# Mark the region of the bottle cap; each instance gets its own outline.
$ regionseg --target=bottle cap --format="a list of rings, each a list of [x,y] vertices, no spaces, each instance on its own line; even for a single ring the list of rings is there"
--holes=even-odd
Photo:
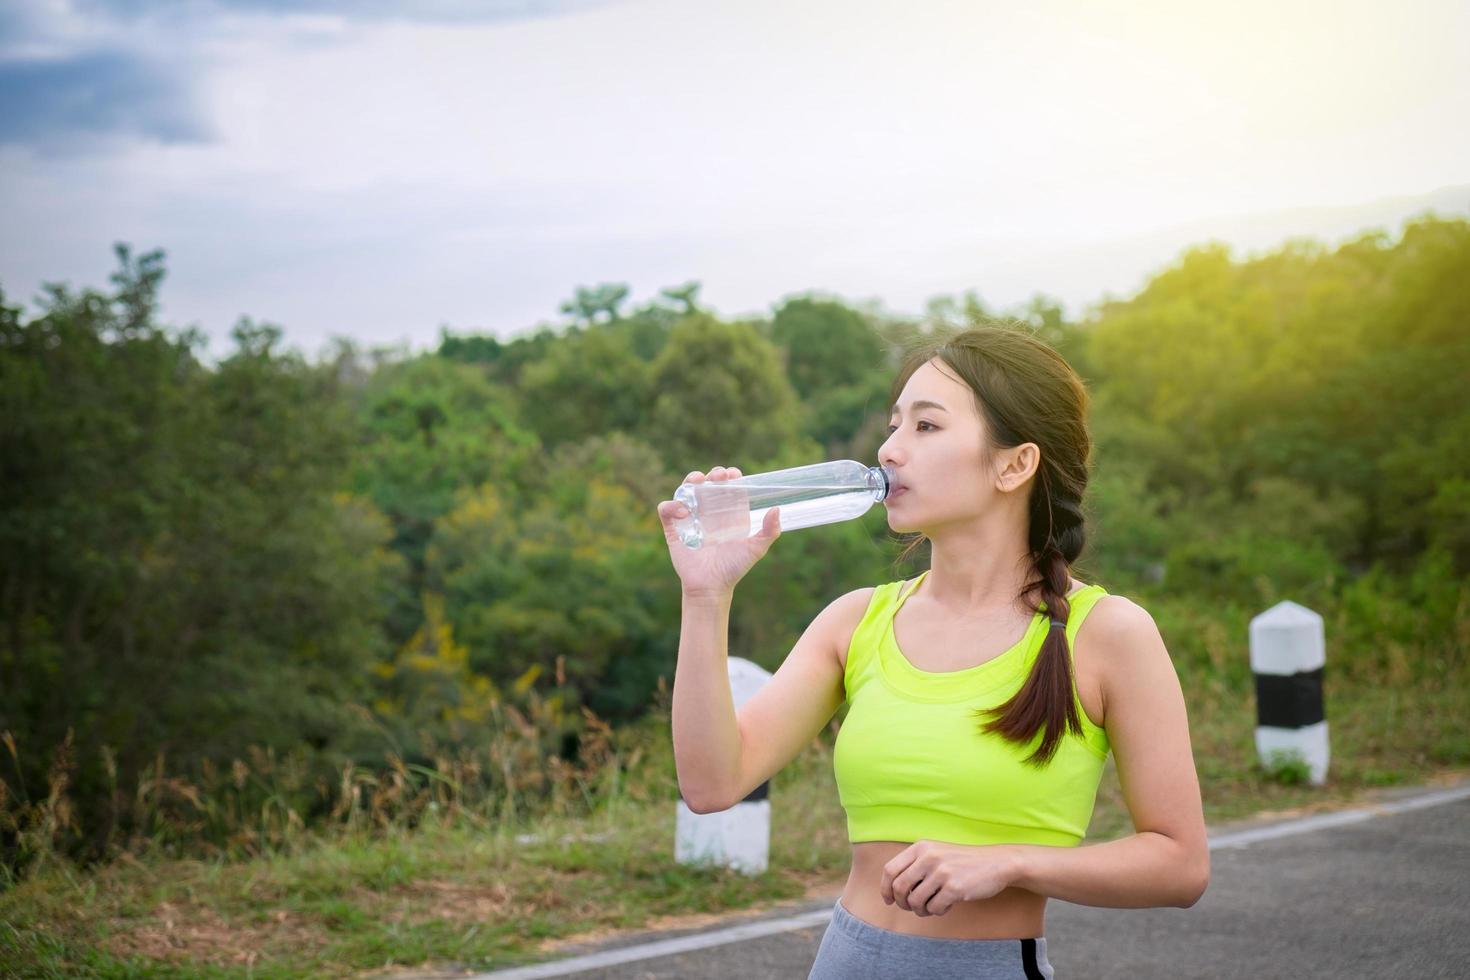
[[[890,466],[881,464],[878,468],[883,481],[883,497],[885,499],[897,482],[896,471]]]

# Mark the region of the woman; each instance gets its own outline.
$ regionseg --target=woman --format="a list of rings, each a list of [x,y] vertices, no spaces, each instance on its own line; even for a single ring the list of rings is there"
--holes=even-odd
[[[1082,505],[1091,448],[1083,383],[1055,351],[1022,331],[984,327],[932,342],[910,354],[894,383],[890,433],[877,458],[896,472],[899,486],[884,499],[890,528],[931,544],[930,568],[912,580],[856,590],[833,601],[810,625],[772,679],[735,713],[726,668],[728,615],[735,585],[780,535],[778,512],[768,512],[761,532],[749,539],[691,551],[672,530],[684,508],[671,500],[657,508],[683,589],[682,626],[672,705],[673,744],[681,794],[696,813],[727,809],[777,772],[823,729],[846,699],[850,707],[836,742],[834,766],[852,845],[852,867],[809,976],[818,980],[889,976],[992,978],[1052,977],[1043,930],[1047,898],[1106,907],[1193,906],[1207,886],[1210,860],[1181,687],[1153,618],[1136,603],[1070,577],[1086,537]],[[1135,832],[1119,840],[1081,847],[1107,752],[1112,751]],[[738,478],[740,470],[718,466],[689,480]]]

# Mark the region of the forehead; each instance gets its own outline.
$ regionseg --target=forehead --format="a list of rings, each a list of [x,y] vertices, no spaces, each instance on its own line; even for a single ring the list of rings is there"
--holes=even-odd
[[[968,385],[956,377],[950,367],[936,358],[919,367],[908,380],[898,398],[898,404],[891,411],[906,410],[911,403],[922,400],[936,402],[952,414],[959,415],[973,414],[973,395]]]

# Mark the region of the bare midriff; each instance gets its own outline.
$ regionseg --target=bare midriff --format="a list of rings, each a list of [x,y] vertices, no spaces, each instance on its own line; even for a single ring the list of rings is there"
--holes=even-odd
[[[991,898],[954,903],[944,915],[919,915],[883,901],[880,886],[885,865],[911,845],[902,842],[870,841],[852,844],[852,867],[841,896],[841,904],[853,916],[873,926],[891,931],[931,938],[962,939],[1018,939],[1043,937],[1046,896],[1020,888],[1008,888]]]

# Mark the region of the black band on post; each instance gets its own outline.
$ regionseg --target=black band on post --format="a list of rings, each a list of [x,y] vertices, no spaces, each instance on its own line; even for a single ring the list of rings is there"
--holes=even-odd
[[[767,780],[759,785],[746,797],[740,802],[751,802],[768,799],[769,789],[770,782]]]
[[[1321,722],[1325,717],[1322,683],[1323,668],[1288,675],[1254,674],[1258,709],[1258,725],[1283,728],[1301,728]]]

